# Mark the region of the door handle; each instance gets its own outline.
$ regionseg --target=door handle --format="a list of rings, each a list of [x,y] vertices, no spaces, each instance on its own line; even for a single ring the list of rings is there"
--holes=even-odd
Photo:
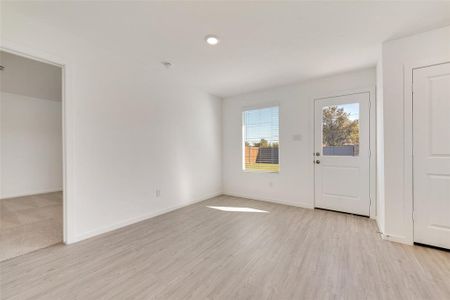
[[[315,162],[316,164],[320,164],[320,160],[316,160]]]

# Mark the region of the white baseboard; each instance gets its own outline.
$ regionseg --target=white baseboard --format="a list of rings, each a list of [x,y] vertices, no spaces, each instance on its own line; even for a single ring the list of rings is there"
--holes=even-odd
[[[0,199],[6,199],[20,197],[35,195],[43,194],[47,193],[60,192],[63,190],[62,187],[56,187],[58,188],[43,189],[30,191],[13,193],[4,195],[2,195]]]
[[[312,204],[308,203],[284,201],[280,200],[275,200],[267,198],[257,197],[259,198],[250,197],[246,195],[238,194],[234,193],[224,192],[224,195],[235,197],[244,198],[252,200],[268,202],[285,205],[298,207],[302,208],[313,209],[314,207]]]
[[[381,236],[383,240],[386,240],[399,243],[410,245],[413,245],[414,243],[413,241],[409,239],[404,236],[400,236],[396,235],[386,234],[382,233]]]
[[[194,200],[190,201],[164,209],[154,212],[125,220],[118,222],[114,224],[93,230],[76,236],[72,239],[68,238],[65,244],[71,244],[109,232],[140,222],[184,207],[199,202],[218,196],[222,195],[222,192],[216,192],[211,194],[205,195]]]

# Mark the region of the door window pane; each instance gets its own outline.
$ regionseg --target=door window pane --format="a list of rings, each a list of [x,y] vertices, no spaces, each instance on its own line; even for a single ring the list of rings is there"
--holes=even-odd
[[[352,103],[350,104],[335,105],[324,107],[323,110],[323,119],[322,134],[323,138],[322,145],[322,149],[323,155],[334,156],[359,156],[359,138],[360,134],[359,115],[359,103]]]

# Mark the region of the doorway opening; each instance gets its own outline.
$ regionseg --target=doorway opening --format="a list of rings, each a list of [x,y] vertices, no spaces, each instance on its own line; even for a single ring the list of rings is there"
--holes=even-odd
[[[64,180],[63,129],[63,66],[37,60],[6,51],[0,49],[0,71],[1,143],[0,228],[0,236],[2,247],[0,254],[0,261],[5,260],[53,245],[64,242],[64,209],[63,184]]]
[[[364,216],[374,216],[372,197],[372,191],[374,187],[372,180],[373,176],[371,171],[374,161],[371,151],[373,147],[373,136],[371,132],[373,125],[373,119],[370,102],[371,91],[362,91],[338,96],[316,99],[314,105],[314,148],[313,153],[315,192],[315,207],[330,210],[349,213]]]
[[[414,154],[412,158],[413,224],[413,242],[441,248],[450,249],[450,220],[449,216],[450,208],[450,142],[449,138],[450,122],[448,117],[450,113],[450,62],[444,62],[439,64],[431,65],[413,69],[412,92],[412,149]]]

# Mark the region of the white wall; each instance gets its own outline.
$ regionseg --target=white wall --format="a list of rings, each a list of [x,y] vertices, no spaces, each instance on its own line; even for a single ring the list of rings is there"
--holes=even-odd
[[[1,150],[0,189],[0,198],[5,198],[42,193],[62,190],[62,109],[61,102],[24,96],[1,92],[0,97],[1,116],[0,121]]]
[[[384,163],[384,132],[383,109],[383,78],[382,51],[382,47],[380,46],[379,60],[377,62],[376,70],[377,74],[376,79],[376,96],[377,100],[376,107],[376,116],[377,120],[376,124],[377,128],[376,133],[377,157],[376,167],[377,181],[376,179],[377,191],[377,222],[380,232],[384,232],[385,218],[385,208],[384,206],[385,202],[384,198],[385,194],[384,188],[385,190]]]
[[[384,202],[385,215],[384,234],[390,239],[412,244],[413,239],[412,200],[410,191],[406,191],[404,187],[408,185],[407,170],[411,168],[411,163],[405,155],[405,147],[407,143],[408,137],[405,133],[405,121],[411,118],[411,113],[405,109],[407,96],[412,92],[405,90],[405,80],[412,72],[409,66],[433,63],[448,60],[450,53],[450,27],[443,28],[388,42],[383,45],[382,59],[383,85],[383,108],[384,130],[384,157],[385,189]]]
[[[11,11],[4,10],[2,17],[2,42],[4,46],[46,58],[53,58],[65,64],[65,83],[66,97],[65,101],[67,170],[66,206],[68,210],[66,240],[72,242],[138,221],[168,210],[216,195],[221,193],[221,100],[198,90],[178,85],[169,71],[159,64],[160,58],[148,58],[147,64],[135,61],[133,57],[114,56],[109,49],[98,48],[78,37],[24,17]],[[160,198],[155,196],[157,188],[161,190]]]
[[[243,95],[224,99],[223,104],[223,191],[227,194],[312,208],[314,203],[313,166],[312,162],[313,144],[313,104],[314,98],[336,95],[343,91],[371,88],[375,87],[376,79],[375,67],[325,78]],[[279,104],[280,108],[280,173],[254,173],[242,171],[241,125],[242,109],[246,107],[270,105],[271,104]],[[293,136],[298,134],[302,135],[300,141],[293,140]]]

